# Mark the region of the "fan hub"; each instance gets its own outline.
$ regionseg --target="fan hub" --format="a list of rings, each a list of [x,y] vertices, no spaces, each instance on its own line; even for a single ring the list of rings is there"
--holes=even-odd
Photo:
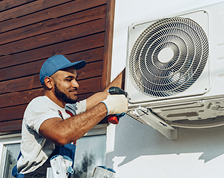
[[[158,60],[162,63],[167,63],[171,61],[174,55],[174,53],[172,49],[168,47],[167,47],[163,49],[159,52],[158,56]]]

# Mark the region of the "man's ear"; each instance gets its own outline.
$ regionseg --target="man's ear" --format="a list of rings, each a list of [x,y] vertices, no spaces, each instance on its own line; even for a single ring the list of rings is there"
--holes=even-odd
[[[45,85],[48,89],[52,89],[54,85],[54,80],[50,77],[45,77],[44,82]]]

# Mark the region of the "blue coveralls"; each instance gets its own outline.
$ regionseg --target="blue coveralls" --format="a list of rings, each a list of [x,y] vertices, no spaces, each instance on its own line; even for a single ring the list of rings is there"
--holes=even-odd
[[[50,158],[51,158],[56,155],[58,155],[67,156],[73,160],[72,168],[74,164],[74,159],[75,155],[76,145],[72,144],[67,144],[63,146],[58,146],[56,145],[54,150],[51,155],[50,155],[48,159],[43,165],[33,172],[26,174],[21,174],[17,172],[17,165],[15,165],[12,171],[12,175],[17,178],[46,178],[47,168],[50,167]],[[17,160],[18,160],[21,155],[21,151],[20,153]]]

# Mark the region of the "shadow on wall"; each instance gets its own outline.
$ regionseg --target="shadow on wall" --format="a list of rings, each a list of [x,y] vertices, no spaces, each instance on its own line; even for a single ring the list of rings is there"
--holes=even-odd
[[[159,132],[151,127],[145,124],[141,124],[141,123],[133,119],[128,116],[126,116],[121,119],[119,124],[116,126],[115,137],[114,151],[109,153],[106,155],[107,159],[106,162],[108,167],[113,167],[113,161],[112,161],[114,157],[125,157],[125,159],[117,166],[121,166],[128,163],[141,156],[159,155],[163,155],[189,153],[201,153],[199,160],[204,160],[205,163],[223,154],[224,152],[224,140],[223,142],[224,134],[224,126],[220,127],[205,129],[178,129],[178,140],[169,140]]]

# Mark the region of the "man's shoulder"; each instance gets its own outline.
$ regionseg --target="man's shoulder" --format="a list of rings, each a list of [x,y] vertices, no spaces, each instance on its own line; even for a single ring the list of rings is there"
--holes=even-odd
[[[48,102],[50,102],[50,98],[49,100],[47,96],[39,96],[37,97],[32,99],[29,104],[32,104],[44,102],[41,104]]]
[[[49,107],[54,105],[54,103],[46,96],[39,96],[31,100],[27,107],[28,108],[35,108],[33,107],[38,108],[45,108],[47,106]]]
[[[28,105],[26,109],[24,114],[24,118],[27,118],[32,120],[32,118],[41,117],[42,114],[45,118],[44,114],[45,115],[48,115],[54,117],[58,116],[58,112],[57,105],[46,96],[41,96],[34,98]]]

